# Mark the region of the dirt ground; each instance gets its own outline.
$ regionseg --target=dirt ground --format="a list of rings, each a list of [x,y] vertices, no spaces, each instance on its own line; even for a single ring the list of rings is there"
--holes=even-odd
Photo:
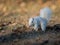
[[[41,29],[39,31],[35,31],[29,28],[28,27],[28,19],[31,17],[38,16],[39,14],[39,12],[42,6],[41,1],[41,0],[36,1],[38,0],[32,0],[34,1],[30,0],[29,1],[27,0],[23,1],[25,0],[17,0],[19,1],[15,0],[9,0],[11,1],[7,0],[0,0],[0,45],[60,45],[60,7],[59,3],[60,5],[60,0],[57,0],[55,4],[54,6],[53,4],[53,9],[56,8],[54,11],[54,14],[53,14],[51,19],[46,29],[46,32],[42,32]],[[47,5],[46,3],[45,5]]]

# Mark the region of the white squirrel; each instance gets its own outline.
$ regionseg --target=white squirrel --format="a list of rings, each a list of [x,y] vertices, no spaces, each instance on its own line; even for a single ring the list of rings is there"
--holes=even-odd
[[[37,16],[29,19],[29,27],[34,27],[35,30],[38,30],[41,26],[42,31],[45,31],[46,29],[46,27],[48,23],[50,20],[52,14],[52,10],[48,7],[44,7],[46,8],[42,8],[40,11],[40,16]],[[39,28],[39,26],[40,26],[40,27]]]

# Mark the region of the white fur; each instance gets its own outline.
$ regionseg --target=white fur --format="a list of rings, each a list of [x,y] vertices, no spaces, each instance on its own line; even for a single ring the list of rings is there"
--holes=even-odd
[[[50,8],[46,7],[40,10],[40,16],[34,17],[29,19],[29,26],[34,27],[35,30],[38,30],[40,24],[42,31],[45,31],[46,29],[47,24],[51,17],[52,12]],[[34,19],[34,20],[33,19]],[[33,22],[32,22],[33,21]]]
[[[34,16],[34,21],[33,18],[30,18],[29,21],[29,26],[34,27],[35,30],[39,30],[37,29],[41,27],[38,26],[41,26],[42,31],[45,31],[47,23],[47,20],[42,18],[39,16],[35,17]],[[33,21],[33,22],[32,23],[32,21]]]
[[[52,13],[52,10],[48,7],[44,7],[46,8],[42,8],[40,11],[40,16],[41,18],[45,18],[46,20],[50,21]]]

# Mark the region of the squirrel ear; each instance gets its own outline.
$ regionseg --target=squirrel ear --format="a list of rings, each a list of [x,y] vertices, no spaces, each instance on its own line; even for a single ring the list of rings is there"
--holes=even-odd
[[[33,18],[32,18],[33,20],[35,19]]]
[[[34,19],[33,17],[32,20],[32,24],[34,20]]]
[[[34,20],[34,18],[31,19],[33,20],[32,23]]]

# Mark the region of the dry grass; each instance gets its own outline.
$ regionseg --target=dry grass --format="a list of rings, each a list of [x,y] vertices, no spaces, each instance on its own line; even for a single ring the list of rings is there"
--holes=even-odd
[[[36,0],[38,1],[33,0],[35,1],[29,0],[30,1],[26,0],[0,0],[0,42],[1,42],[0,45],[29,45],[27,44],[34,45],[40,45],[41,42],[43,44],[45,41],[46,40],[50,41],[50,44],[49,43],[46,44],[48,45],[49,44],[49,45],[52,44],[53,45],[52,43],[58,42],[57,43],[57,45],[59,41],[60,43],[60,32],[58,33],[59,32],[55,33],[55,30],[53,33],[51,29],[51,33],[50,31],[48,31],[45,33],[41,35],[41,34],[38,30],[37,34],[36,32],[34,33],[33,31],[31,32],[32,29],[26,28],[28,27],[28,20],[30,17],[34,17],[39,15],[39,12],[42,6],[43,8],[44,5],[40,3],[42,3],[41,0]],[[53,11],[54,9],[54,15],[53,13],[52,18],[48,25],[60,24],[60,0],[57,0],[55,5],[52,6]],[[3,41],[5,41],[8,40],[8,43],[6,42],[3,43]],[[11,33],[16,32],[17,34],[14,33],[14,34]],[[1,39],[1,36],[5,36],[6,37],[2,37]],[[10,39],[13,39],[11,42]],[[28,33],[23,32],[25,31]],[[47,5],[46,3],[45,5]],[[26,25],[27,27],[25,27]],[[33,37],[35,38],[32,38]],[[15,39],[16,38],[18,39]],[[28,39],[25,39],[26,38]]]
[[[2,2],[2,3],[0,3],[0,25],[4,23],[8,23],[11,22],[11,23],[23,24],[23,25],[26,25],[28,27],[28,20],[30,17],[38,16],[39,14],[40,9],[43,6],[39,0],[36,2],[36,1],[27,1],[26,3],[24,0],[23,1],[22,0],[14,1],[14,0],[11,0],[9,1],[9,0],[5,0],[5,1],[4,0],[0,0],[0,2]],[[60,6],[58,5],[58,1],[57,1],[57,4],[55,6],[53,5],[53,7],[52,7],[54,9],[54,14],[53,13],[52,19],[49,24],[53,25],[52,24],[60,23],[60,18],[59,17],[60,17],[60,13],[59,12],[60,11]],[[54,8],[56,8],[55,10]],[[44,4],[47,5],[47,4]],[[24,1],[24,2],[23,1]],[[56,21],[57,20],[57,21]]]

